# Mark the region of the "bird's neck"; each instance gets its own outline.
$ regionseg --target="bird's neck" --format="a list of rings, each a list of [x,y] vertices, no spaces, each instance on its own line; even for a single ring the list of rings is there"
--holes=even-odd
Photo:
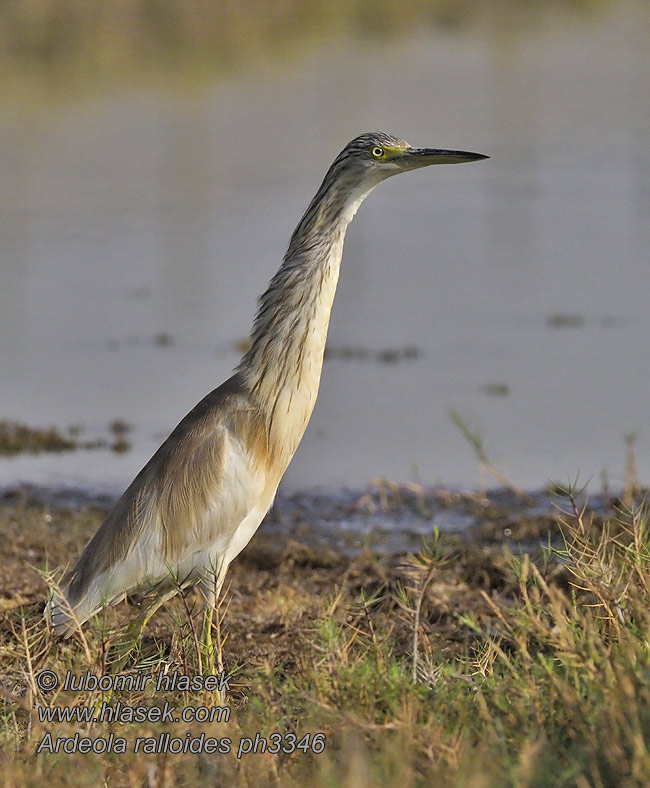
[[[295,232],[282,265],[261,297],[251,337],[251,345],[238,368],[251,392],[265,414],[271,445],[283,472],[302,438],[317,398],[331,309],[338,280],[346,229],[353,213],[331,217],[326,235],[318,230],[324,217],[310,216],[311,205]]]

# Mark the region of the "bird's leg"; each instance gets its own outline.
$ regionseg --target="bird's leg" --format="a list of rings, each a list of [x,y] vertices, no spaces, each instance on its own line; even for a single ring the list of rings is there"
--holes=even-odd
[[[211,605],[206,605],[203,610],[201,638],[201,645],[206,661],[206,674],[213,674],[215,663],[215,651],[212,636],[212,624],[214,609]]]
[[[204,671],[204,675],[213,675],[215,672],[215,662],[216,650],[212,635],[212,625],[215,607],[210,598],[204,600],[200,638],[200,646]],[[218,656],[216,661],[220,662],[220,656]]]
[[[216,611],[217,619],[219,625],[219,615],[218,606],[220,591],[224,580],[226,567],[222,566],[218,569],[212,571],[199,582],[203,598],[203,610],[201,634],[201,648],[205,661],[205,672],[207,676],[215,673],[215,667],[222,671],[223,667],[221,649],[221,640],[219,636],[217,644],[213,643],[212,631],[213,619]]]
[[[172,588],[161,594],[156,596],[139,614],[128,626],[126,630],[116,643],[117,659],[113,667],[113,672],[118,673],[123,669],[128,659],[136,649],[145,627],[148,622],[155,612],[177,593],[178,589]]]

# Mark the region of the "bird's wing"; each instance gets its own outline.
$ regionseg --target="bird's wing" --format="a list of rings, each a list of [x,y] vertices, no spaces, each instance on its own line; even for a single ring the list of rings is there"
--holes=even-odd
[[[268,455],[265,421],[238,375],[234,376],[205,397],[180,423],[128,488],[85,549],[77,564],[64,579],[62,584],[69,606],[90,609],[106,601],[121,598],[126,592],[153,580],[171,567],[179,566],[217,542],[227,545],[248,513],[266,496]]]

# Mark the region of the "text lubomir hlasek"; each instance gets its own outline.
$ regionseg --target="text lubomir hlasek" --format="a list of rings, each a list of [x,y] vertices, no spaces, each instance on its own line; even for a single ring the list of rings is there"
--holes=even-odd
[[[134,674],[123,674],[98,676],[90,671],[77,675],[68,670],[65,675],[61,689],[74,692],[91,691],[97,690],[104,691],[141,691],[147,688],[152,688],[157,692],[172,692],[229,691],[231,675],[223,671],[217,674],[189,676],[175,671],[171,672],[161,671],[156,675],[139,671]]]

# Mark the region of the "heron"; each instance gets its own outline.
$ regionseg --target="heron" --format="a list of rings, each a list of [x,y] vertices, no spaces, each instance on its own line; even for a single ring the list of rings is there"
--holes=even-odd
[[[346,229],[363,200],[381,182],[394,175],[432,165],[471,162],[489,158],[481,154],[454,150],[411,147],[407,142],[381,131],[357,135],[336,157],[294,231],[282,263],[259,300],[247,351],[229,379],[206,396],[184,417],[122,495],[48,601],[45,612],[56,634],[70,635],[108,604],[115,604],[134,592],[156,590],[139,620],[139,634],[154,611],[181,590],[198,584],[206,617],[215,609],[228,566],[252,538],[273,502],[279,484],[303,436],[317,399],[330,316],[341,264]]]

